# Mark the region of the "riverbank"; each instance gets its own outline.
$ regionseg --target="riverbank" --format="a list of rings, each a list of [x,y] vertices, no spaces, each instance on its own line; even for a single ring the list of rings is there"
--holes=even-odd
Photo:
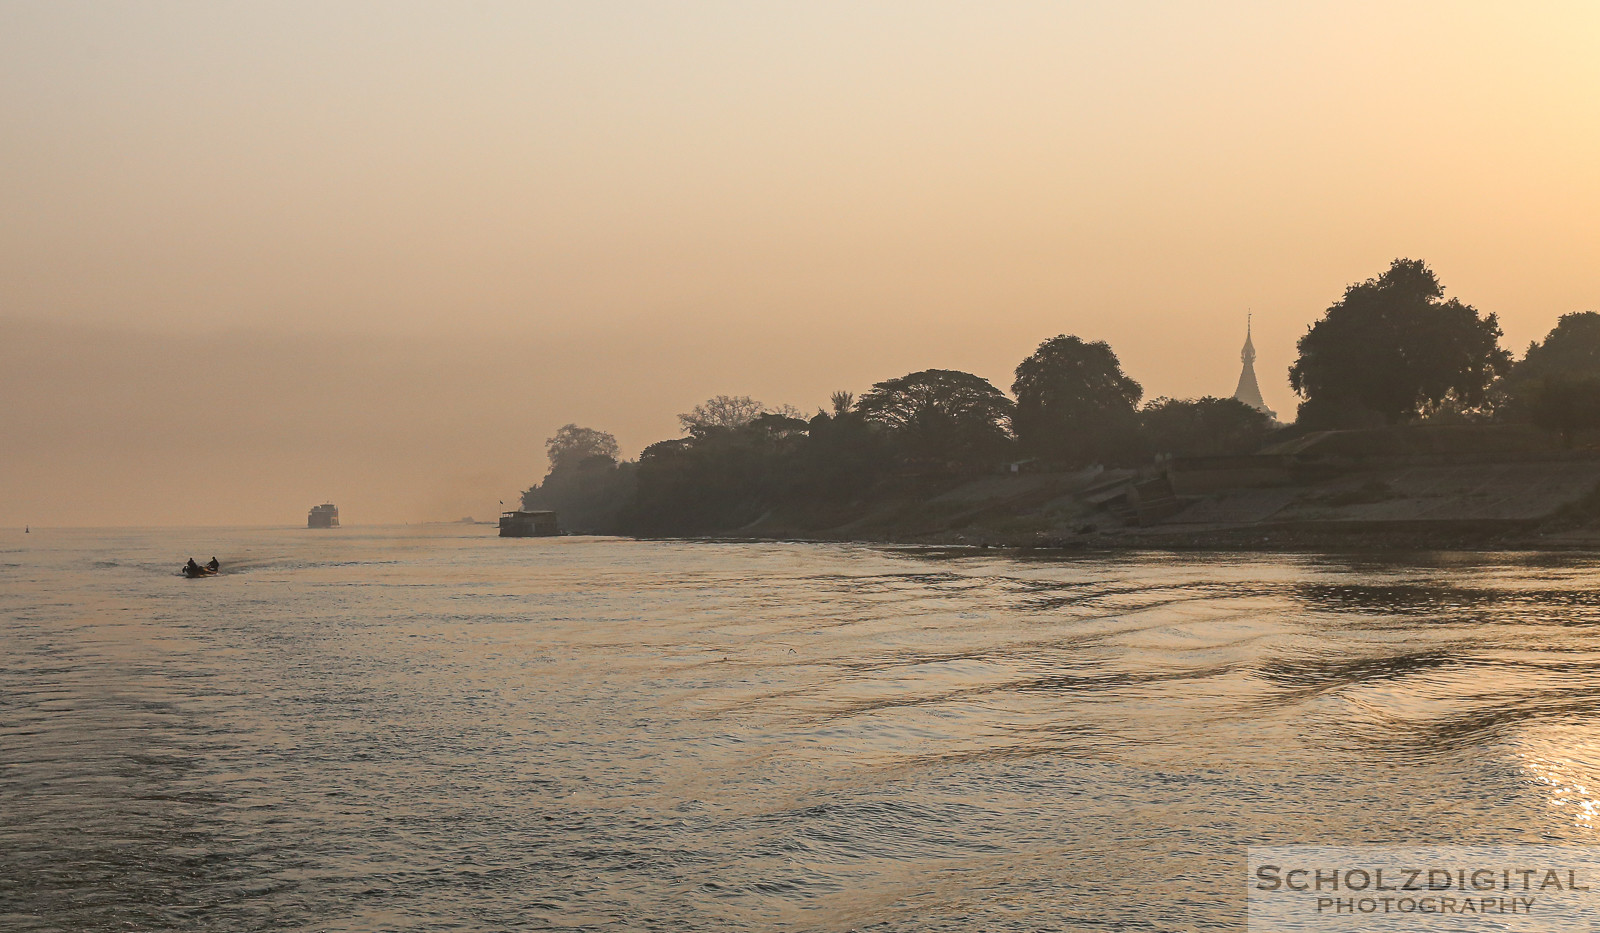
[[[1465,426],[1451,430],[1338,432],[1298,439],[1293,445],[1244,457],[1174,458],[1139,469],[978,476],[899,489],[860,507],[848,520],[830,525],[776,510],[721,537],[1065,549],[1276,550],[1461,549],[1600,549],[1600,451],[1553,449],[1525,431]]]
[[[1405,527],[1380,527],[1361,530],[1260,525],[1243,528],[1227,528],[1141,531],[1122,529],[1055,536],[1047,534],[1021,535],[972,529],[962,532],[899,535],[895,534],[848,535],[801,533],[730,534],[707,536],[701,540],[740,541],[789,541],[813,543],[853,543],[931,547],[989,548],[1064,552],[1155,551],[1193,552],[1212,551],[1306,553],[1326,552],[1493,551],[1600,551],[1600,527],[1553,531],[1539,528],[1509,529],[1497,526]]]

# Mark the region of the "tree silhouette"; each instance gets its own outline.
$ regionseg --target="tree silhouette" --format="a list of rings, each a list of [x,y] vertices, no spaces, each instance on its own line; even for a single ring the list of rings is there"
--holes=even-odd
[[[1524,418],[1541,427],[1559,433],[1565,446],[1570,447],[1577,432],[1600,427],[1600,315],[1592,311],[1564,314],[1542,342],[1530,344],[1523,360],[1515,364],[1503,382],[1508,401],[1501,414],[1514,420]]]
[[[715,429],[731,429],[741,427],[755,419],[764,410],[761,403],[747,396],[736,396],[718,395],[696,406],[689,412],[677,415],[680,423],[687,433],[698,436]]]
[[[552,509],[560,513],[562,526],[577,533],[597,533],[614,531],[617,515],[634,490],[632,464],[617,464],[618,446],[612,434],[567,423],[545,442],[551,466],[543,481],[522,492],[521,503],[524,509]]]
[[[1017,399],[1014,427],[1024,449],[1038,456],[1074,465],[1127,458],[1136,451],[1138,427],[1136,406],[1142,396],[1142,386],[1122,372],[1118,358],[1106,342],[1085,342],[1075,336],[1062,335],[1045,341],[1016,368],[1013,389]]]
[[[1577,376],[1600,375],[1600,314],[1591,311],[1564,314],[1543,341],[1530,344],[1524,358],[1513,367],[1509,379],[1514,380],[1559,375]]]
[[[1203,397],[1197,400],[1154,399],[1140,411],[1140,420],[1145,432],[1147,446],[1158,452],[1183,456],[1246,454],[1258,450],[1271,430],[1271,421],[1266,414],[1234,398]]]
[[[615,462],[620,451],[615,437],[608,433],[570,423],[559,428],[555,434],[546,441],[546,448],[552,473],[573,469],[590,458],[601,457]]]
[[[1510,355],[1497,344],[1501,331],[1494,313],[1481,318],[1475,309],[1455,299],[1444,300],[1443,289],[1434,273],[1420,260],[1396,259],[1383,275],[1352,286],[1298,342],[1299,357],[1289,371],[1291,385],[1304,400],[1300,408],[1300,421],[1310,427],[1351,427],[1366,418],[1391,423],[1412,419],[1424,410],[1451,402],[1468,409],[1484,405],[1489,384],[1509,367]]]
[[[965,372],[929,369],[877,383],[856,402],[855,409],[866,421],[888,429],[903,456],[913,459],[953,461],[975,464],[1002,454],[1009,440],[1008,426],[1013,407],[1009,399],[985,379]]]

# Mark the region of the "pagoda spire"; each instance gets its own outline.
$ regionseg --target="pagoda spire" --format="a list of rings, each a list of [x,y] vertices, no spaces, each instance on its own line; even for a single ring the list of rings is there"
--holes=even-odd
[[[1238,383],[1233,397],[1238,400],[1265,414],[1270,418],[1276,420],[1276,415],[1266,404],[1262,398],[1253,366],[1256,354],[1252,339],[1252,314],[1247,314],[1247,336],[1241,352],[1242,368]]]

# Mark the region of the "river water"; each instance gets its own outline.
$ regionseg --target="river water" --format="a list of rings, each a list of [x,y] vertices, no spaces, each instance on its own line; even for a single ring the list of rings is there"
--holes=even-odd
[[[0,930],[857,930],[1242,929],[1245,846],[1298,843],[1594,843],[1600,798],[1600,561],[1590,556],[1425,554],[1387,557],[1220,554],[1053,556],[804,544],[642,542],[595,538],[499,540],[485,527],[0,532]],[[188,555],[221,558],[223,575],[191,582],[173,573]]]

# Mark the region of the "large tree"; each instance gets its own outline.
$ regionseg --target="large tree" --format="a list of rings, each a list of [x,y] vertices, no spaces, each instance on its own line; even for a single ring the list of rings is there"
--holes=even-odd
[[[1045,341],[1016,368],[1013,390],[1017,400],[1014,428],[1025,449],[1039,456],[1073,465],[1126,458],[1132,454],[1137,444],[1138,419],[1136,407],[1144,392],[1140,384],[1122,372],[1117,356],[1105,342],[1086,342],[1075,336],[1061,335]]]
[[[697,437],[719,429],[738,429],[756,419],[763,411],[763,404],[747,396],[736,396],[718,395],[696,406],[690,412],[678,414],[678,418],[685,432]]]
[[[1514,365],[1510,378],[1512,381],[1558,375],[1574,377],[1600,376],[1600,314],[1591,311],[1564,314],[1542,342],[1530,344],[1523,360]]]
[[[622,515],[622,526],[631,531],[649,534],[672,533],[699,533],[740,528],[781,506],[794,503],[794,491],[802,479],[797,468],[810,444],[808,421],[768,410],[739,426],[717,426],[680,439],[653,444],[640,453],[634,497]]]
[[[1567,446],[1571,446],[1576,433],[1600,427],[1600,315],[1592,311],[1565,314],[1542,342],[1530,344],[1524,359],[1515,364],[1502,384],[1507,403],[1498,413],[1515,420],[1526,419],[1541,427],[1559,433]]]
[[[617,464],[618,446],[612,434],[567,423],[545,442],[551,466],[543,481],[522,493],[522,507],[529,509],[553,509],[559,513],[562,526],[577,533],[609,533],[616,530],[616,516],[633,489],[633,464]]]
[[[573,469],[591,458],[601,458],[614,462],[620,452],[615,436],[608,433],[570,423],[559,428],[555,434],[546,440],[546,448],[552,474]]]
[[[956,461],[973,464],[1001,456],[1009,440],[1008,426],[1013,408],[1011,401],[988,381],[970,373],[946,370],[926,370],[877,383],[855,403],[855,411],[866,421],[887,428],[903,455],[914,459]]]
[[[1471,305],[1443,297],[1444,290],[1434,273],[1420,260],[1396,259],[1383,275],[1348,287],[1343,296],[1298,342],[1299,357],[1289,371],[1291,387],[1305,400],[1300,407],[1300,421],[1310,427],[1343,427],[1369,420],[1400,423],[1447,403],[1469,409],[1484,405],[1489,384],[1509,367],[1510,355],[1497,344],[1501,333],[1496,315],[1481,316]]]

